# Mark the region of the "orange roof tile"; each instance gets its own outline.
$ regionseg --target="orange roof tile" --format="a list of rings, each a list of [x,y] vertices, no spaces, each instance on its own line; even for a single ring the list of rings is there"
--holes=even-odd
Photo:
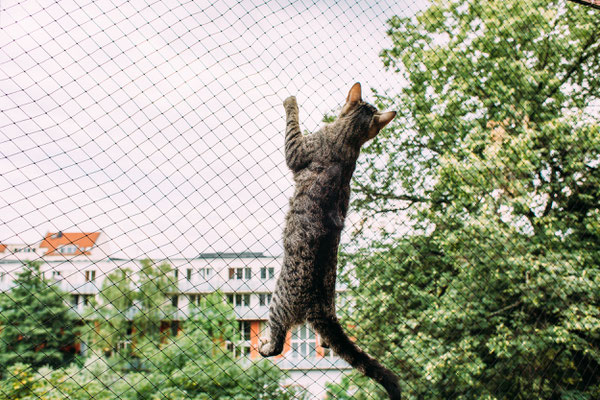
[[[79,232],[58,232],[56,233],[48,233],[41,243],[39,248],[47,248],[47,252],[43,255],[90,255],[91,248],[95,245],[100,233],[101,232],[93,232],[89,233]]]

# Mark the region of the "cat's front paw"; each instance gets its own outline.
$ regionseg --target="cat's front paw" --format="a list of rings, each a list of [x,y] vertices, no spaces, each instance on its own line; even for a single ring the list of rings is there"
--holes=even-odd
[[[258,350],[260,354],[264,357],[269,357],[274,356],[279,354],[279,353],[275,347],[272,342],[265,338],[261,337],[259,340],[259,346]]]
[[[297,100],[296,100],[295,96],[290,96],[284,100],[283,104],[286,110],[286,112],[290,112],[293,111],[298,112]]]

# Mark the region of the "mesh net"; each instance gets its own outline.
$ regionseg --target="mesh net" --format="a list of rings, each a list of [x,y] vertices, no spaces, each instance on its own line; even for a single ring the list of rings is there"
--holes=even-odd
[[[283,153],[285,121],[282,100],[293,94],[299,99],[301,127],[311,133],[337,115],[352,83],[363,82],[363,98],[383,109],[399,111],[397,119],[365,149],[355,173],[351,210],[342,236],[337,311],[352,338],[399,375],[407,398],[597,398],[600,394],[600,240],[599,106],[600,86],[600,16],[596,2],[387,1],[221,1],[213,3],[186,1],[3,1],[0,5],[0,325],[0,398],[203,399],[380,398],[385,394],[322,344],[309,325],[298,326],[289,333],[283,355],[266,361],[256,352],[282,259],[282,228],[293,184]]]

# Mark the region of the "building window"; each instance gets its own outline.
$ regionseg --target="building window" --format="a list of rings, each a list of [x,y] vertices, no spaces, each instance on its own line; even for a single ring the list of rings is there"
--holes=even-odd
[[[244,356],[249,357],[250,355],[251,344],[250,339],[251,341],[251,336],[250,321],[239,321],[239,328],[241,341],[238,346],[238,351],[240,356]]]
[[[0,275],[0,282],[4,282],[6,278],[7,274],[6,272],[1,272]]]
[[[202,300],[202,295],[198,294],[192,294],[188,295],[189,304],[194,306],[196,307],[200,306],[201,298]]]
[[[247,267],[243,268],[229,268],[229,278],[230,280],[234,279],[239,280],[245,279],[243,280],[250,280],[251,278],[251,268]]]
[[[304,325],[298,326],[293,329],[290,343],[291,345],[292,357],[299,358],[316,357],[316,336],[313,330],[305,324]]]
[[[250,357],[251,347],[251,336],[250,321],[238,321],[238,326],[240,334],[240,339],[237,343],[227,342],[227,349],[233,353],[234,357]]]
[[[178,294],[171,297],[171,305],[176,308],[178,308],[179,298]]]
[[[73,308],[76,308],[78,306],[79,302],[79,295],[71,295],[71,304]]]
[[[249,307],[250,305],[250,294],[227,294],[228,302],[234,306],[235,307]]]
[[[260,276],[262,280],[273,279],[274,277],[274,268],[272,267],[262,267],[260,270]]]
[[[122,340],[118,342],[117,341],[116,349],[117,347],[117,351],[126,351],[130,349],[131,347],[131,340]]]
[[[79,252],[79,248],[77,246],[71,245],[66,245],[58,248],[58,252],[62,254],[76,254]]]
[[[211,277],[213,272],[213,269],[209,267],[204,267],[206,268],[200,268],[199,271],[199,276],[202,278],[207,279]]]
[[[189,281],[191,281],[192,277],[192,270],[193,269],[190,268],[186,269],[186,279]]]
[[[250,341],[251,339],[251,335],[250,322],[248,321],[238,321],[239,325],[240,336],[241,340],[246,341]]]
[[[82,303],[84,307],[85,307],[91,304],[91,301],[94,295],[89,294],[87,295],[81,295],[82,299]]]
[[[238,358],[243,356],[249,358],[251,353],[251,346],[250,344],[242,343],[235,345],[231,342],[227,342],[226,346],[228,351],[232,352],[234,357]]]
[[[179,269],[175,268],[173,269],[173,273],[175,280],[178,280],[178,270]]]
[[[179,321],[171,321],[170,326],[171,330],[171,334],[174,338],[175,337],[178,335],[179,329]]]
[[[262,306],[266,306],[270,305],[272,298],[272,294],[268,293],[260,293],[259,296],[259,305]]]
[[[86,271],[85,272],[85,281],[88,282],[95,282],[96,272],[95,270],[88,270]]]
[[[56,280],[61,279],[62,275],[62,273],[61,271],[53,270],[51,276],[52,274],[52,278]]]

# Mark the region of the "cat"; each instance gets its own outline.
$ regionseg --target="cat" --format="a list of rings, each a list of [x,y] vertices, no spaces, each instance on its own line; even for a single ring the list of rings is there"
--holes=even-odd
[[[295,192],[290,200],[284,232],[284,256],[282,269],[277,281],[270,308],[267,333],[260,338],[259,353],[266,357],[278,355],[282,352],[288,330],[307,321],[321,337],[323,347],[329,347],[339,356],[362,373],[383,385],[391,399],[396,400],[402,398],[397,376],[355,345],[345,333],[336,316],[335,303],[335,293],[338,247],[349,203],[350,183],[362,145],[373,137],[396,116],[395,111],[379,112],[374,106],[362,101],[360,82],[352,86],[339,116],[336,121],[309,135],[303,135],[300,130],[296,97],[292,96],[283,101],[286,114],[285,157],[287,166],[292,170],[295,183]]]

